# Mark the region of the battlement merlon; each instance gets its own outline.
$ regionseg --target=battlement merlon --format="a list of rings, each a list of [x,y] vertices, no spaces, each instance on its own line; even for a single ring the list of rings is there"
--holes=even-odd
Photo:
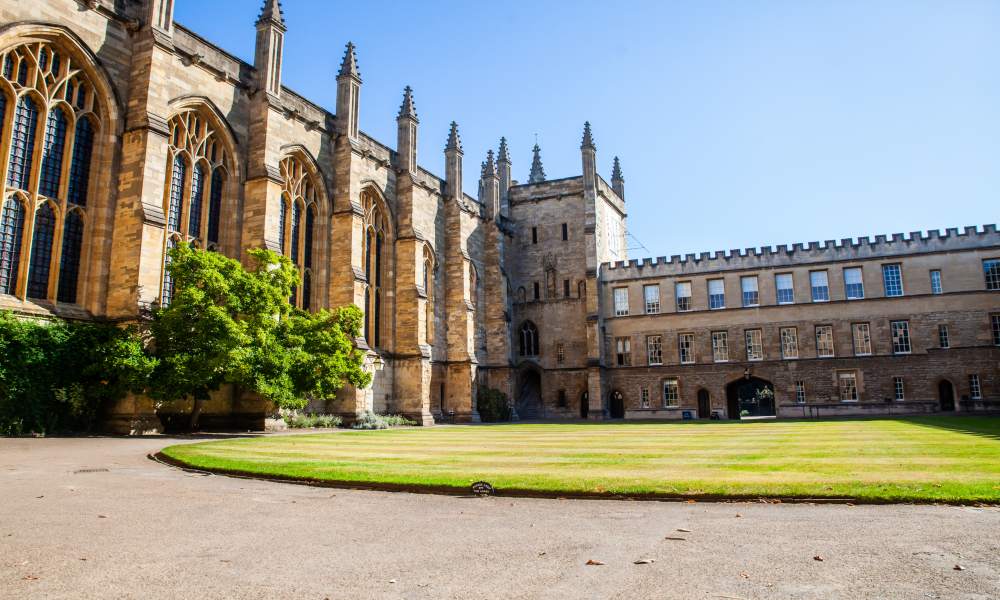
[[[873,239],[868,237],[850,238],[794,244],[730,250],[651,258],[650,257],[601,264],[601,273],[605,280],[610,281],[640,278],[653,278],[675,276],[688,276],[714,272],[786,268],[814,264],[887,258],[928,253],[970,250],[1000,247],[1000,235],[995,224],[988,224],[981,227],[949,228],[942,234],[940,230],[918,231],[907,234],[877,235]]]

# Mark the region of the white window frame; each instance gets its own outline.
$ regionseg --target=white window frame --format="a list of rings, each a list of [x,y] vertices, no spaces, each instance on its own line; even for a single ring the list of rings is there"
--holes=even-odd
[[[795,383],[795,400],[797,404],[806,404],[806,396],[805,383],[801,380],[797,380]]]
[[[779,335],[781,346],[781,351],[782,359],[789,360],[799,359],[797,332],[797,327],[783,327],[779,329]]]
[[[647,361],[650,366],[657,366],[663,364],[662,357],[662,335],[650,335],[646,337],[647,343]]]
[[[659,314],[661,309],[660,300],[660,288],[659,284],[643,285],[643,295],[646,314]]]
[[[678,335],[678,353],[680,364],[695,364],[696,360],[695,353],[695,337],[694,333],[682,333]]]
[[[894,401],[905,401],[905,384],[903,378],[898,376],[893,378]]]
[[[662,396],[664,408],[676,408],[680,406],[679,380],[674,377],[663,379],[663,396]],[[668,394],[668,390],[672,390],[672,393]]]
[[[745,330],[745,340],[747,361],[760,361],[764,360],[764,356],[762,334],[762,330],[758,328],[754,329],[749,329]]]
[[[845,298],[849,300],[865,299],[865,296],[862,267],[847,267],[843,269]]]
[[[675,282],[675,304],[677,312],[687,312],[693,310],[692,301],[692,287],[690,281],[684,281],[682,282]]]
[[[841,402],[847,403],[858,402],[860,398],[857,382],[857,372],[853,371],[837,371],[838,393]],[[845,388],[845,382],[849,382],[848,387]]]
[[[852,343],[855,356],[872,356],[872,345],[870,323],[866,322],[857,322],[851,324],[852,334]],[[859,332],[862,332],[862,336],[860,339],[863,343],[864,350],[859,351]]]
[[[725,295],[725,284],[724,279],[717,278],[715,279],[709,279],[707,283],[708,288],[709,304],[710,310],[718,310],[726,308]],[[721,287],[721,293],[717,289],[713,294],[713,286]],[[716,299],[721,299],[721,304],[716,304]]]
[[[614,339],[616,355],[616,366],[631,366],[631,338],[627,336],[622,336],[620,337],[615,337]]]
[[[931,293],[935,295],[943,294],[943,284],[942,273],[940,269],[932,269],[930,271]]]
[[[629,295],[627,287],[617,287],[613,288],[613,292],[615,316],[629,316]]]
[[[890,322],[890,331],[892,347],[892,353],[896,355],[902,355],[911,354],[912,350],[912,345],[910,337],[909,326],[908,320],[894,320]]]
[[[758,278],[755,274],[748,276],[743,276],[740,278],[741,290],[741,303],[743,307],[755,307],[759,306],[759,291]],[[752,283],[752,289],[749,289],[748,283]],[[748,294],[752,294],[753,295],[748,297]],[[752,299],[752,301],[748,301],[748,299]]]
[[[835,357],[835,352],[833,330],[832,325],[819,325],[815,327],[816,354],[817,358],[830,358]]]
[[[982,400],[982,395],[981,382],[978,374],[970,374],[969,377],[970,395],[970,399],[975,400]]]
[[[944,349],[950,349],[950,333],[947,324],[939,324],[938,329],[939,344],[939,348]]]
[[[650,409],[650,395],[648,386],[642,386],[640,390],[640,396],[641,408],[646,409]]]
[[[729,362],[728,331],[726,331],[712,331],[713,362],[720,363],[724,363]]]
[[[780,273],[775,275],[776,300],[779,305],[794,304],[794,275],[791,273]],[[788,287],[782,287],[781,282],[787,278]],[[782,292],[788,291],[788,298],[782,298]]]
[[[816,303],[821,302],[830,302],[830,297],[829,278],[827,270],[815,270],[810,272],[809,276],[810,280],[810,295],[812,302]],[[821,275],[822,279],[822,284],[818,286],[818,281]]]
[[[884,293],[886,297],[900,297],[904,295],[904,287],[902,273],[901,263],[888,263],[882,265],[883,283]],[[894,280],[890,281],[890,273],[894,273]],[[898,282],[898,291],[896,288]]]
[[[983,262],[984,276],[986,289],[991,291],[1000,290],[1000,258],[992,258],[988,259],[984,259]]]

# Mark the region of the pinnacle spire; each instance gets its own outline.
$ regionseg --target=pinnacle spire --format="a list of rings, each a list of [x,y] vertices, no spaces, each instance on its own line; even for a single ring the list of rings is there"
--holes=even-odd
[[[504,162],[511,163],[506,139],[505,137],[501,137],[499,149],[498,154],[497,162]]]
[[[458,131],[458,125],[455,121],[451,121],[450,130],[445,150],[455,150],[462,151],[461,140]]]
[[[281,5],[279,0],[264,0],[264,2],[259,16],[257,22],[258,25],[267,21],[270,21],[284,28],[285,27]]]
[[[612,181],[624,181],[620,162],[619,157],[615,156],[614,158],[612,176]]]
[[[494,159],[494,154],[491,148],[487,153],[487,160],[483,164],[483,178],[494,176],[496,175],[496,167]]]
[[[583,136],[583,140],[581,145],[581,149],[588,149],[597,150],[593,140],[590,124],[588,120],[585,124]]]
[[[529,179],[529,183],[537,183],[545,181],[546,176],[542,164],[540,156],[540,146],[536,143],[533,148],[533,157]]]
[[[404,97],[399,111],[398,118],[408,117],[416,120],[417,116],[413,99],[412,89],[409,85],[404,88]]]
[[[353,43],[348,41],[338,76],[338,78],[343,77],[353,77],[360,80],[360,74],[358,70],[356,51],[356,49]]]

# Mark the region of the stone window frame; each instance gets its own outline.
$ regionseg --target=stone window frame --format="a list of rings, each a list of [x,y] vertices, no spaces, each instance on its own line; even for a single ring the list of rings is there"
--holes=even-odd
[[[660,366],[663,364],[662,351],[662,335],[657,334],[646,336],[647,348],[647,364],[651,366]]]
[[[612,289],[613,299],[613,304],[614,312],[616,317],[629,316],[629,291],[628,287],[616,287]]]
[[[647,314],[659,314],[661,310],[660,293],[660,285],[658,284],[645,284],[643,287],[643,296],[645,312]],[[655,299],[650,297],[650,292],[655,290]]]
[[[815,332],[816,354],[817,358],[831,358],[835,357],[835,348],[834,341],[833,326],[828,324],[824,324],[815,326]]]
[[[678,377],[667,377],[662,380],[662,401],[664,409],[672,409],[679,408],[681,400],[680,381]]]
[[[725,280],[722,278],[713,278],[707,280],[707,286],[709,301],[709,310],[718,310],[726,308],[725,295]],[[721,293],[713,293],[713,284],[717,282],[720,285],[722,289]]]
[[[809,271],[810,291],[811,302],[816,303],[829,302],[831,298],[830,293],[828,269],[818,269]],[[822,275],[822,282],[820,285],[819,278]]]
[[[856,370],[838,370],[836,373],[838,396],[843,403],[851,403],[860,401],[860,392],[858,386],[858,378]]]
[[[695,334],[691,332],[678,333],[678,359],[681,364],[696,364],[695,343]]]
[[[775,276],[776,302],[780,305],[795,304],[794,295],[794,274],[790,272],[784,273],[776,273]],[[787,277],[788,285],[787,287],[782,287],[781,284],[782,279]],[[783,294],[787,291],[787,295]]]
[[[970,399],[975,400],[982,400],[982,395],[981,381],[978,374],[969,374]]]
[[[845,299],[850,300],[859,300],[865,298],[865,294],[863,276],[863,267],[859,266],[853,266],[851,267],[845,267],[843,270]],[[851,282],[855,273],[857,276],[857,281]]]
[[[943,278],[941,269],[931,269],[929,272],[931,287],[931,293],[934,295],[938,295],[943,294]]]
[[[988,258],[983,260],[983,266],[985,286],[987,290],[992,291],[1000,290],[1000,257],[995,258]]]
[[[905,295],[901,263],[886,263],[881,265],[883,278],[883,289],[885,297],[901,297]]]
[[[763,335],[763,330],[760,328],[753,328],[744,330],[746,356],[748,362],[758,362],[764,360]]]
[[[674,284],[675,293],[676,312],[687,312],[693,310],[692,299],[692,281],[679,281]]]
[[[631,357],[631,337],[627,336],[618,336],[614,338],[614,345],[616,360],[616,366],[631,366],[632,362]]]
[[[760,306],[758,275],[747,275],[740,277],[742,307],[756,307]],[[748,289],[748,283],[752,282],[752,289]]]
[[[797,331],[797,327],[791,326],[789,327],[781,327],[779,330],[779,337],[781,348],[781,356],[783,360],[794,360],[799,358]],[[786,335],[789,331],[791,335]]]
[[[728,331],[716,330],[711,333],[712,337],[713,362],[718,363],[728,363],[730,360],[728,340]],[[720,355],[724,355],[724,358],[720,358]]]
[[[797,380],[794,382],[795,390],[795,400],[796,404],[805,404],[807,399],[806,396],[805,382],[802,380]]]
[[[872,347],[871,328],[869,322],[854,322],[851,324],[852,338],[852,345],[855,356],[872,356]],[[859,341],[862,341],[862,346],[868,350],[859,351]],[[862,336],[859,340],[859,332],[863,332]]]
[[[912,343],[910,334],[909,321],[905,319],[899,319],[890,321],[890,332],[892,347],[892,354],[897,355],[907,355],[912,353]]]

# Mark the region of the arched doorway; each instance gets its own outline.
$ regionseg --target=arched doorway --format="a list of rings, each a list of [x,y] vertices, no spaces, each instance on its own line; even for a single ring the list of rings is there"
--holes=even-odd
[[[698,405],[698,418],[705,419],[711,417],[711,408],[710,395],[708,391],[703,388],[698,391],[697,397]]]
[[[582,394],[580,400],[580,415],[581,419],[588,419],[589,415],[589,393],[585,391]]]
[[[738,419],[746,417],[776,416],[776,408],[773,384],[766,380],[748,375],[727,385],[727,399],[728,415],[730,419]]]
[[[516,404],[515,406],[519,419],[524,420],[532,420],[540,418],[541,414],[541,378],[539,373],[535,370],[531,369],[527,369],[521,375]]]
[[[946,380],[941,380],[938,385],[938,392],[939,396],[940,410],[944,412],[951,412],[955,410],[955,405],[954,390],[950,381]]]
[[[611,392],[609,396],[609,407],[610,417],[613,419],[623,419],[625,415],[624,398],[622,393],[616,390]]]

